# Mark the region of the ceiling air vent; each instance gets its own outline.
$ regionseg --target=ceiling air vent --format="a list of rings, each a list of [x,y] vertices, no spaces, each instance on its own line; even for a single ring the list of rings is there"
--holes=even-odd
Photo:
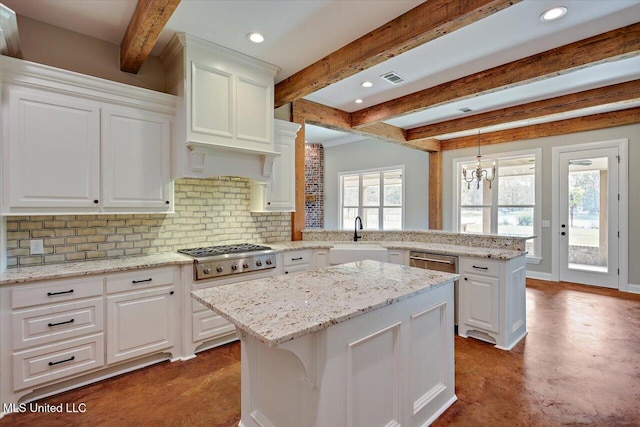
[[[400,84],[401,83],[405,81],[405,79],[401,77],[401,76],[394,72],[389,72],[387,73],[380,76],[380,77],[390,83],[394,85]]]

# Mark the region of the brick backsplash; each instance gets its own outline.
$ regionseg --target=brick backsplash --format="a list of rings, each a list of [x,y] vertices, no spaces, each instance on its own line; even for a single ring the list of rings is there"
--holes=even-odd
[[[324,150],[322,144],[305,144],[305,176],[306,184],[305,195],[311,195],[314,200],[305,201],[305,228],[310,229],[319,229],[324,228]]]
[[[88,259],[100,259],[174,251],[180,248],[250,242],[266,243],[291,239],[291,213],[250,213],[249,208],[250,199],[249,179],[233,177],[219,177],[208,179],[180,179],[175,181],[175,214],[165,214],[17,216],[7,217],[7,267],[70,262]],[[30,255],[30,239],[43,239],[44,255]]]

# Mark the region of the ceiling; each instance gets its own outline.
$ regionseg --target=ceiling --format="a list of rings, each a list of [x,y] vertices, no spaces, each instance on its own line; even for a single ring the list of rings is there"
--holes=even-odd
[[[543,22],[538,18],[543,11],[559,4],[556,0],[525,0],[506,9],[307,95],[306,99],[351,113],[414,92],[640,21],[640,0],[564,0],[560,3],[568,8],[567,14],[557,21]],[[223,1],[182,0],[163,31],[151,54],[159,55],[175,31],[183,31],[279,66],[281,70],[276,79],[277,83],[332,52],[422,3],[422,0],[321,0],[255,1],[245,0]],[[388,119],[386,123],[406,129],[623,82],[640,79],[640,57],[631,57],[506,89],[434,106],[425,110]],[[119,45],[137,2],[133,0],[0,0],[19,14]],[[481,129],[483,132],[637,106],[636,100],[627,103],[585,109]],[[364,137],[308,125],[306,135],[308,141],[332,145],[360,140]],[[407,80],[395,87],[381,79],[380,75],[393,70]],[[265,34],[266,41],[259,45],[250,43],[245,36],[254,30]],[[475,129],[437,137],[445,139],[472,134]],[[374,82],[371,88],[361,87],[363,81]],[[358,98],[364,100],[360,105],[353,102]],[[469,113],[462,113],[463,108],[472,109]]]

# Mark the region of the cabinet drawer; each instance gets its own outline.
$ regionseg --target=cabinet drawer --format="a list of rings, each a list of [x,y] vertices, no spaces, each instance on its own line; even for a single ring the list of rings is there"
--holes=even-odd
[[[25,307],[51,303],[55,303],[102,295],[103,291],[103,277],[96,277],[94,278],[76,279],[55,281],[40,285],[32,285],[16,286],[11,293],[11,307],[15,309]]]
[[[62,304],[44,306],[31,309],[16,311],[12,313],[13,333],[13,349],[20,349],[36,345],[40,345],[91,333],[101,332],[103,328],[103,297]]]
[[[104,366],[104,344],[103,333],[76,339],[13,354],[13,368],[14,390],[19,390],[57,380]]]
[[[219,337],[235,332],[235,326],[219,315],[209,310],[198,313],[192,315],[192,337],[194,342],[196,342]]]
[[[489,261],[477,258],[460,258],[460,271],[475,274],[481,274],[493,276],[499,276],[499,266],[498,262],[494,261]]]
[[[172,285],[175,281],[175,277],[176,269],[172,267],[164,267],[166,268],[147,269],[143,269],[125,273],[121,273],[107,276],[106,281],[107,294],[142,289],[164,285]]]
[[[304,250],[300,251],[285,252],[282,254],[283,260],[283,266],[287,266],[303,264],[309,264],[311,261],[311,250]]]
[[[284,267],[283,272],[285,274],[294,273],[292,272],[300,271],[304,271],[310,269],[310,265],[308,264],[299,264],[301,265],[296,265],[288,266]]]

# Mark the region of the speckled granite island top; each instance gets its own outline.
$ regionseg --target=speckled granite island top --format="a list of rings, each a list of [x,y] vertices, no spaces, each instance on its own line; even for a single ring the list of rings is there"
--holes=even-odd
[[[413,296],[458,279],[459,275],[367,260],[326,268],[300,272],[205,289],[192,292],[192,297],[231,322],[240,329],[268,345],[273,346],[322,329]]]

